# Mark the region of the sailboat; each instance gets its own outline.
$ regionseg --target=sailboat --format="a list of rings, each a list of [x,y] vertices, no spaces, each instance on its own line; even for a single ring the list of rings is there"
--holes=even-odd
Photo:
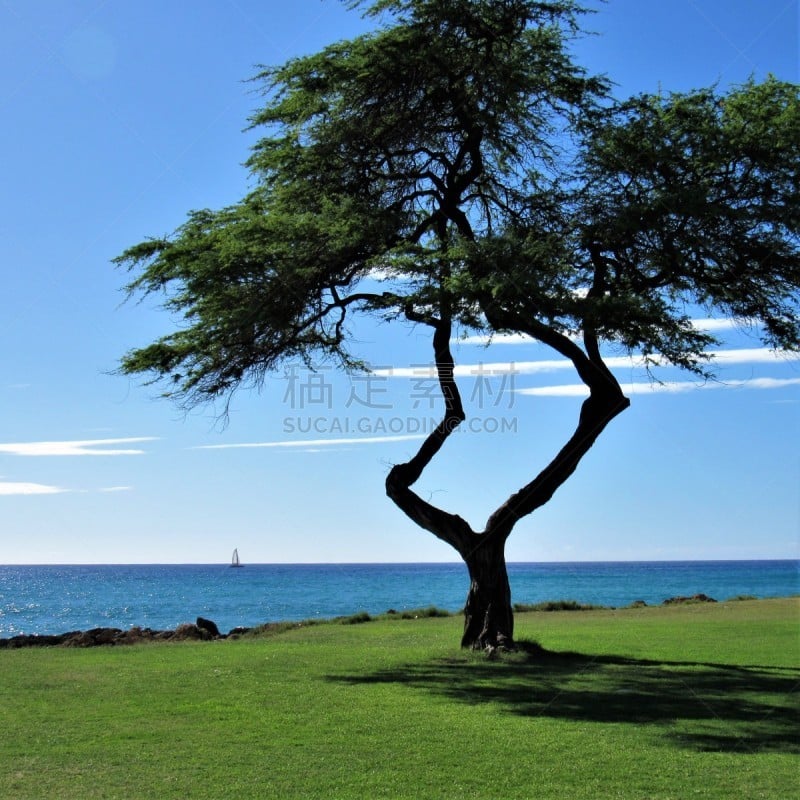
[[[243,566],[240,562],[238,553],[238,549],[234,549],[232,556],[231,562],[230,566],[234,568],[239,568]]]

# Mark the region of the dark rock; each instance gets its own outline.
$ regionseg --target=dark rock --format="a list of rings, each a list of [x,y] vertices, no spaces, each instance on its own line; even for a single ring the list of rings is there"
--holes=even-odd
[[[716,603],[716,600],[702,593],[700,593],[690,597],[684,596],[678,596],[667,599],[663,601],[662,605],[701,603]]]
[[[123,632],[121,629],[115,628],[104,628],[91,629],[86,632],[91,638],[93,644],[98,645],[113,644],[119,639]]]
[[[213,637],[217,638],[221,636],[218,626],[212,621],[198,616],[196,620],[196,624],[198,628],[205,630],[210,633]]]
[[[124,635],[123,630],[116,628],[96,628],[85,631],[75,631],[55,637],[60,640],[58,644],[69,647],[88,647],[104,645],[113,645],[119,643]]]
[[[195,624],[189,623],[181,623],[175,630],[170,639],[174,641],[191,640],[209,640],[214,637],[206,630],[199,627]]]
[[[646,607],[647,603],[643,600],[636,600],[631,603],[629,607],[632,608],[637,608]]]
[[[134,626],[125,631],[118,628],[95,628],[84,631],[72,631],[56,635],[34,634],[21,634],[8,638],[0,638],[0,649],[9,649],[52,646],[77,647],[109,646],[150,642],[191,640],[206,641],[226,638],[226,634],[221,634],[213,621],[198,617],[196,624],[188,623],[181,624],[174,630],[156,630]],[[235,638],[252,629],[245,627],[233,628],[229,635]]]
[[[145,642],[151,642],[157,640],[164,631],[155,631],[150,628],[142,628],[139,626],[135,626],[122,634],[116,643],[125,644],[135,644]]]
[[[87,632],[80,632],[80,631],[65,636],[62,638],[61,645],[67,647],[88,647],[93,646],[95,642],[91,635]]]
[[[139,626],[133,626],[120,637],[120,642],[123,643],[130,644],[152,640],[154,632],[148,628],[143,629]]]
[[[5,640],[5,647],[12,649],[26,647],[49,646],[60,644],[60,637],[47,635],[20,634]]]

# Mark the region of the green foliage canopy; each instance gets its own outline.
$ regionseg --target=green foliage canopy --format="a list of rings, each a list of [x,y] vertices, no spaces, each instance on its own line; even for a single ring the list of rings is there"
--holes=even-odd
[[[258,184],[241,202],[219,211],[195,211],[173,237],[136,244],[117,260],[139,272],[127,288],[133,295],[167,291],[166,307],[184,318],[180,329],[124,357],[122,371],[169,378],[169,392],[191,405],[226,394],[245,382],[257,383],[284,360],[334,356],[351,365],[359,362],[348,349],[346,315],[356,310],[422,320],[447,316],[473,330],[524,330],[565,352],[560,337],[578,332],[699,371],[711,336],[692,329],[685,308],[698,302],[714,312],[763,321],[766,341],[777,347],[798,346],[798,180],[800,121],[797,86],[771,79],[720,95],[712,90],[611,102],[608,83],[573,64],[567,49],[582,10],[573,2],[384,1],[366,11],[384,22],[374,32],[259,73],[267,101],[251,122],[266,131],[247,162]],[[395,278],[387,292],[370,280],[377,273]]]

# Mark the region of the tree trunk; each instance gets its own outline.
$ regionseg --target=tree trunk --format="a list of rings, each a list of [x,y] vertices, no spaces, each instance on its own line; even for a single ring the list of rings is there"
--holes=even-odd
[[[484,535],[480,546],[464,557],[470,576],[470,586],[465,608],[465,622],[461,647],[479,650],[495,647],[513,648],[513,612],[511,604],[511,596],[504,554],[504,540],[500,538],[494,540]]]
[[[452,326],[448,305],[443,298],[441,320],[417,311],[410,305],[405,311],[408,320],[432,325],[436,369],[446,409],[442,422],[425,439],[416,454],[408,462],[395,465],[386,477],[386,493],[412,521],[452,546],[464,559],[470,575],[470,587],[466,603],[462,647],[478,650],[493,648],[513,649],[513,612],[504,552],[505,542],[518,521],[546,503],[560,486],[568,479],[609,422],[629,405],[618,383],[601,358],[597,336],[591,328],[584,329],[585,351],[561,332],[535,320],[535,308],[530,318],[497,308],[492,297],[481,298],[481,305],[493,330],[513,330],[527,333],[571,360],[591,394],[583,403],[575,432],[548,465],[531,481],[510,497],[490,516],[483,533],[476,533],[464,519],[424,501],[411,488],[454,430],[465,418],[459,390],[454,378],[454,362],[450,348]]]

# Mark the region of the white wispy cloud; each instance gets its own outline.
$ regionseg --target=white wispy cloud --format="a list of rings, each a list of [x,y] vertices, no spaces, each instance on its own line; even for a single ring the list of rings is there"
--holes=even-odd
[[[788,362],[800,360],[800,354],[787,350],[774,350],[767,348],[746,348],[715,351],[710,353],[714,364],[773,363],[778,360]]]
[[[550,372],[574,368],[572,362],[567,359],[549,359],[549,360],[498,362],[456,365],[454,372],[455,377],[469,377],[494,376],[508,374],[524,375]],[[726,365],[760,363],[774,363],[778,361],[800,361],[800,355],[786,350],[771,350],[767,348],[747,348],[712,351],[708,353],[713,365]],[[407,367],[390,367],[374,370],[373,374],[379,377],[429,379],[436,378],[435,366],[427,364]],[[615,356],[604,359],[605,364],[611,369],[645,368],[648,364],[643,357]],[[669,366],[666,359],[656,356],[649,360],[649,366]]]
[[[129,437],[122,438],[70,441],[51,441],[16,443],[0,443],[0,453],[4,453],[17,456],[110,456],[137,455],[144,454],[144,450],[137,448],[130,448],[120,449],[112,445],[128,444],[155,441],[157,437]]]
[[[760,327],[760,323],[756,319],[740,318],[699,318],[691,321],[694,328],[698,330],[710,332],[712,331],[754,329]]]
[[[743,318],[699,318],[691,320],[692,326],[697,330],[711,332],[730,330],[752,329],[758,327],[757,321]],[[534,343],[536,340],[529,336],[522,334],[495,334],[494,336],[482,335],[469,336],[462,338],[453,338],[450,344],[457,344],[483,346],[490,344],[516,345]]]
[[[472,364],[455,365],[454,372],[455,377],[471,377],[510,374],[532,374],[572,368],[572,362],[565,359],[520,362],[492,362]],[[376,369],[372,373],[378,377],[398,378],[435,379],[437,375],[435,367],[431,363],[407,367],[392,367]]]
[[[683,381],[661,382],[634,382],[621,384],[622,392],[627,395],[643,395],[663,393],[683,393],[695,391],[731,389],[766,390],[785,388],[793,386],[800,386],[800,378],[783,379],[769,378],[754,378],[745,380],[732,380],[723,382],[711,381],[705,382]],[[516,394],[543,397],[580,397],[589,396],[588,388],[583,384],[566,384],[560,385],[517,389]]]
[[[29,495],[48,495],[64,493],[70,490],[58,487],[35,483],[25,482],[9,482],[0,480],[0,496]]]
[[[426,434],[406,434],[404,435],[396,435],[365,437],[337,438],[306,440],[287,440],[263,442],[241,443],[233,443],[198,446],[192,449],[212,450],[233,449],[278,448],[314,448],[334,446],[383,443],[424,439]]]
[[[113,486],[90,490],[84,489],[67,488],[31,482],[9,481],[0,478],[0,496],[38,495],[71,494],[114,493],[132,491],[132,486]]]

